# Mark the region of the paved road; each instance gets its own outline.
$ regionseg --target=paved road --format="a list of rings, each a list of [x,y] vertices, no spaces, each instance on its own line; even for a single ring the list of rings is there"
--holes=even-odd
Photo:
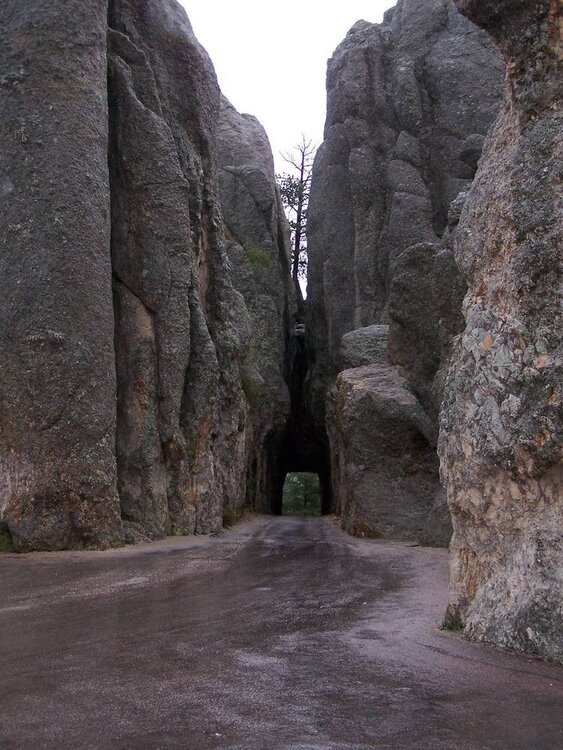
[[[215,539],[177,539],[104,553],[67,553],[0,556],[0,750],[169,750],[365,750],[558,750],[563,747],[563,668],[496,652],[437,629],[446,600],[446,552],[351,538],[336,529],[330,519],[257,518]]]

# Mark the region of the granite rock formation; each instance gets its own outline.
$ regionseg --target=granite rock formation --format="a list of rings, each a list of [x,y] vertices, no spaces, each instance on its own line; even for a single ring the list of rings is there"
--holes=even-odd
[[[451,549],[451,591],[448,618],[473,638],[563,661],[563,469],[561,461],[562,435],[561,258],[563,227],[561,208],[561,167],[563,150],[562,73],[561,39],[563,24],[560,4],[551,0],[486,2],[458,0],[459,9],[492,34],[507,62],[506,99],[501,113],[488,138],[478,172],[462,215],[455,245],[455,256],[469,289],[464,305],[465,331],[456,341],[441,420],[440,455],[454,527]]]
[[[238,497],[242,488],[241,471],[244,452],[244,408],[239,366],[241,343],[234,313],[243,303],[230,284],[217,185],[215,135],[221,97],[211,63],[195,39],[182,9],[175,2],[141,3],[136,0],[118,0],[111,4],[109,16],[110,183],[112,203],[112,264],[114,280],[117,393],[117,454],[118,488],[123,519],[149,537],[172,533],[210,532],[220,528],[224,499]]]
[[[290,276],[290,249],[289,228],[276,184],[272,152],[266,133],[258,121],[250,115],[238,113],[223,97],[217,137],[221,205],[234,286],[242,295],[248,314],[242,321],[241,336],[246,342],[242,373],[242,384],[247,406],[245,438],[246,442],[245,464],[247,468],[246,496],[240,496],[235,514],[241,510],[243,503],[256,510],[269,511],[272,505],[272,474],[276,461],[276,452],[290,414],[290,395],[286,380],[286,356],[290,331],[290,318],[294,304]]]
[[[68,3],[6,0],[0,11],[0,27],[5,44],[0,60],[2,191],[3,205],[0,258],[3,290],[0,300],[2,377],[0,384],[0,528],[18,550],[102,547],[174,533],[206,533],[221,528],[224,507],[236,510],[244,503],[249,452],[259,452],[261,414],[269,424],[283,413],[287,392],[280,375],[287,302],[281,277],[285,244],[266,141],[257,125],[227,140],[225,123],[240,116],[222,114],[220,93],[211,62],[196,40],[184,11],[174,0],[120,0]],[[280,268],[277,278],[249,296],[238,266],[237,291],[231,281],[238,257],[224,233],[224,217],[229,230],[268,253]],[[234,222],[228,210],[247,193],[222,190],[223,211],[220,203],[217,158],[218,123],[221,117],[221,154],[238,152],[223,163],[222,189],[230,164],[243,171],[245,184],[256,205]],[[277,400],[274,407],[249,408],[246,382],[262,377]],[[252,145],[232,142],[238,137],[257,138],[248,169],[241,152]],[[262,352],[258,344],[266,334],[275,340],[271,351]],[[264,230],[258,230],[258,213],[263,212]]]
[[[320,426],[327,419],[335,478],[334,488],[343,508],[345,525],[359,533],[417,538],[427,543],[447,544],[451,529],[436,458],[437,423],[445,366],[453,336],[462,329],[461,304],[465,286],[453,261],[452,240],[462,201],[457,197],[471,185],[485,135],[499,109],[504,65],[490,38],[458,12],[452,0],[401,0],[380,25],[358,21],[327,65],[328,110],[324,140],[315,161],[308,223],[310,326],[315,335],[314,362],[307,383],[308,400]],[[377,347],[366,331],[379,329]],[[388,434],[396,417],[397,436]],[[358,374],[348,368],[370,366]],[[349,518],[361,519],[360,525],[350,525]],[[330,394],[328,415],[325,402],[327,390]],[[416,485],[425,488],[417,496]]]
[[[239,114],[221,95],[211,63],[176,0],[4,1],[0,9],[1,196],[0,257],[0,540],[17,550],[107,547],[172,534],[215,532],[245,506],[278,512],[287,471],[319,472],[325,511],[335,509],[351,533],[447,544],[451,534],[451,594],[447,618],[473,638],[563,661],[563,556],[561,280],[562,19],[558,0],[401,0],[380,25],[358,22],[329,62],[326,138],[316,158],[309,211],[309,316],[296,322],[290,281],[288,231],[275,181],[268,137],[254,117]],[[487,136],[498,111],[506,66],[505,107]],[[438,478],[437,441],[449,508]]]
[[[0,519],[7,524],[17,548],[55,548],[81,545],[106,546],[122,540],[115,451],[116,415],[110,246],[111,226],[111,197],[108,170],[108,125],[106,37],[107,1],[97,0],[87,4],[74,0],[64,4],[5,0],[0,10],[0,32],[4,41],[0,60],[2,228],[0,232],[0,363]]]
[[[332,470],[336,510],[341,515],[343,528],[350,533],[360,536],[406,539],[423,538],[429,510],[435,502],[438,461],[436,451],[436,431],[432,422],[411,390],[401,369],[384,363],[362,366],[340,372],[335,385],[329,392],[327,422],[333,461]]]

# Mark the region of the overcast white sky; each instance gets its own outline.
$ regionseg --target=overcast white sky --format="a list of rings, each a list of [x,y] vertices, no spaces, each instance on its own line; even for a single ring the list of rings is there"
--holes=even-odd
[[[212,58],[223,92],[239,111],[251,113],[260,120],[270,137],[278,171],[285,168],[278,152],[290,149],[299,140],[302,131],[317,143],[321,143],[326,107],[325,84],[326,62],[353,24],[360,19],[380,23],[384,11],[395,4],[395,0],[273,0],[180,0],[186,9],[196,35]]]

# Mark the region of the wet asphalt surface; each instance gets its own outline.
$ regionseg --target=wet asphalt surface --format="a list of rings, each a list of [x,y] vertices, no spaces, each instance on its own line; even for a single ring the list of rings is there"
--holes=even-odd
[[[179,749],[192,750],[365,750],[560,750],[563,746],[563,668],[477,646],[438,629],[446,603],[446,551],[349,538],[329,518],[255,518],[216,538],[178,539],[103,553],[3,554],[0,559],[0,750],[72,749],[135,750]]]

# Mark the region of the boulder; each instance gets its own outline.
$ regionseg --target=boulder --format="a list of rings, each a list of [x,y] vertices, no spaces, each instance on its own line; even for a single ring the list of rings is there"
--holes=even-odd
[[[327,427],[332,455],[333,483],[343,526],[348,532],[361,536],[419,540],[422,536],[439,487],[437,472],[436,435],[433,424],[413,393],[400,369],[382,363],[341,371],[328,397]]]
[[[385,364],[387,360],[387,350],[389,334],[389,327],[384,325],[374,325],[353,330],[342,337],[340,352],[340,362],[344,370],[372,364]]]

